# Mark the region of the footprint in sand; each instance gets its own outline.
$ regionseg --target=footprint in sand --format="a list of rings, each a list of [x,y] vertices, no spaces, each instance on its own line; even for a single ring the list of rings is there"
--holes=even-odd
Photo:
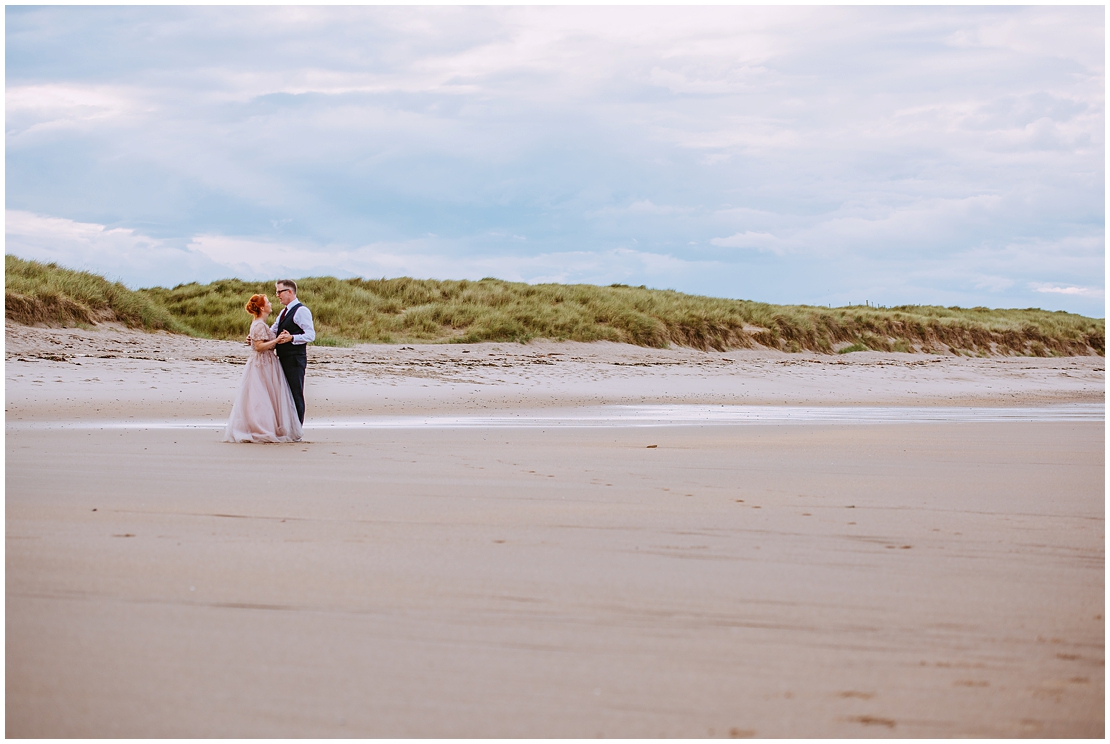
[[[896,726],[896,722],[891,719],[865,715],[848,718],[848,722],[859,723],[866,726],[880,725],[892,729]]]

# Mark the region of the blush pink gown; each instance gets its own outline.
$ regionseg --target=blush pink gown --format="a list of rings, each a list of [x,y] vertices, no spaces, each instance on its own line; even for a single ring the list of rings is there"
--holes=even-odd
[[[274,350],[256,351],[252,346],[241,382],[223,438],[224,442],[296,442],[302,439],[302,426],[299,420],[289,386]],[[250,340],[271,341],[276,336],[263,320],[255,320],[250,327]]]

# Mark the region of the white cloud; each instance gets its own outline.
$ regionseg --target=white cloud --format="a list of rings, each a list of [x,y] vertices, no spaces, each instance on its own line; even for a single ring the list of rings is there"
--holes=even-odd
[[[615,215],[658,215],[662,216],[679,215],[688,215],[695,211],[696,208],[671,205],[657,205],[649,199],[640,199],[623,206],[608,206],[598,210],[587,211],[587,216],[592,217]]]
[[[233,274],[245,278],[267,278],[281,275],[310,273],[317,268],[330,265],[342,270],[346,254],[331,254],[303,246],[279,242],[263,241],[247,238],[212,235],[201,235],[193,238],[188,245],[189,249],[206,257],[214,263],[224,266]]]
[[[985,17],[980,23],[953,31],[946,41],[953,46],[973,48],[999,48],[1023,53],[1086,60],[1103,55],[1104,43],[1103,27],[1094,23],[1078,8],[1054,7],[1024,7],[1021,13]]]
[[[849,206],[820,220],[800,234],[797,239],[841,246],[903,245],[919,243],[923,240],[938,242],[949,237],[953,232],[966,231],[967,225],[984,220],[990,220],[1004,202],[1003,197],[991,194],[983,194],[960,198],[932,198],[916,199],[910,203],[895,205],[872,202]]]
[[[1100,297],[1104,296],[1104,290],[1097,287],[1061,286],[1049,284],[1030,283],[1030,287],[1033,291],[1041,293],[1050,293],[1088,297]]]
[[[198,279],[209,280],[231,276],[221,265],[188,248],[180,248],[132,229],[107,227],[103,225],[35,214],[20,210],[7,210],[5,214],[5,251],[9,254],[46,263],[53,262],[68,268],[91,271],[134,288],[159,284],[170,286]]]
[[[714,246],[723,247],[749,249],[773,253],[781,255],[787,251],[786,242],[770,233],[746,231],[723,238],[714,238],[709,241]]]
[[[101,85],[82,85],[62,83],[14,86],[8,87],[5,93],[6,113],[37,112],[58,112],[74,118],[99,117],[117,115],[131,108],[130,101],[115,88]]]
[[[381,242],[350,249],[313,249],[278,243],[260,243],[244,239],[218,236],[200,236],[190,246],[220,264],[239,271],[242,276],[269,277],[279,275],[304,276],[325,273],[342,276],[385,277],[409,276],[436,279],[479,279],[490,276],[512,281],[530,282],[609,283],[646,275],[656,282],[664,282],[676,273],[688,273],[704,266],[668,255],[622,248],[599,251],[564,251],[525,255],[462,254],[448,241],[426,239],[397,243]]]
[[[977,245],[947,258],[953,269],[976,273],[998,273],[1002,267],[1011,278],[1023,279],[1040,279],[1046,277],[1057,277],[1057,282],[1039,282],[1036,286],[1057,286],[1063,284],[1085,285],[1090,278],[1104,276],[1104,239],[1100,234],[1083,234],[1054,239],[1036,239],[1011,242],[1001,246]]]
[[[437,279],[477,279],[492,276],[512,281],[532,282],[609,283],[634,279],[665,285],[676,276],[688,275],[712,266],[713,262],[690,261],[665,254],[621,248],[598,251],[559,251],[528,255],[461,254],[456,244],[432,236],[405,242],[381,242],[350,248],[207,234],[196,236],[180,248],[131,230],[44,216],[17,210],[6,211],[6,252],[20,257],[98,273],[131,286],[172,286],[192,280],[208,281],[230,277],[252,280],[319,275],[377,277],[408,276]]]
[[[109,124],[124,118],[152,109],[137,98],[142,92],[118,86],[96,84],[56,83],[27,85],[9,85],[5,92],[8,139],[33,132],[63,129],[79,129]]]

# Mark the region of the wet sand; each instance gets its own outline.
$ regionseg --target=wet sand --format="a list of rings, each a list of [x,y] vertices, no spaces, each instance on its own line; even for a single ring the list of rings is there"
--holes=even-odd
[[[226,417],[246,350],[236,345],[119,333],[15,330],[6,346],[7,736],[718,736],[1102,736],[1104,731],[1104,424],[1100,422],[730,425],[651,427],[312,429],[300,445],[224,445],[214,429],[64,428],[64,424]],[[308,380],[309,425],[313,416],[499,413],[590,404],[1041,405],[1101,401],[1103,359],[929,359],[907,355],[816,357],[757,352],[650,351],[612,345],[482,345],[463,347],[316,349]]]

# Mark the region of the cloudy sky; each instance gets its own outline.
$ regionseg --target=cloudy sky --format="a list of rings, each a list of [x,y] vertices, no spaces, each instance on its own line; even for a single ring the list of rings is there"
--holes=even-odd
[[[95,271],[136,287],[239,278],[316,275],[457,278],[630,284],[781,303],[903,303],[1059,309],[1104,316],[1104,8],[432,7],[31,7],[6,9],[6,252]]]

